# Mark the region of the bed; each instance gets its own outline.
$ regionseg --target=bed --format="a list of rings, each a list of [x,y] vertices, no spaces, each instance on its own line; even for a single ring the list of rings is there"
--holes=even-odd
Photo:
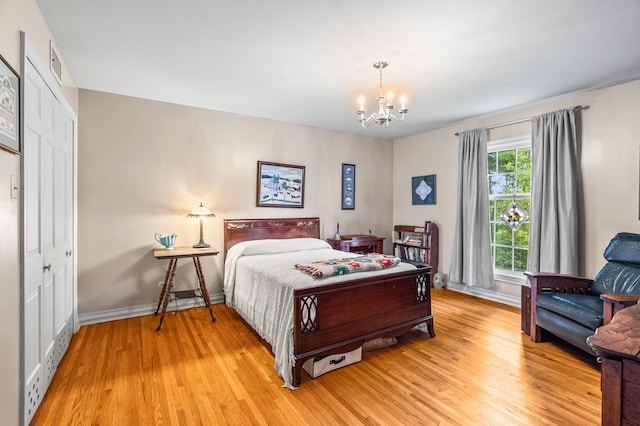
[[[249,325],[270,345],[275,357],[275,368],[283,379],[285,387],[294,389],[300,385],[302,364],[311,358],[354,350],[369,340],[381,337],[395,337],[417,326],[423,331],[435,336],[431,306],[429,267],[420,268],[404,263],[389,269],[316,279],[294,268],[295,263],[304,263],[310,259],[323,260],[352,257],[360,255],[333,250],[326,241],[320,240],[320,218],[287,218],[283,219],[229,219],[224,221],[225,259],[224,287],[226,304],[238,312]],[[281,261],[287,261],[290,266],[282,267]]]

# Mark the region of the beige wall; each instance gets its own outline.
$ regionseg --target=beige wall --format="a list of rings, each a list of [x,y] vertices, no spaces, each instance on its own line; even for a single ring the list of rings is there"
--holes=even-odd
[[[0,248],[0,268],[2,278],[3,296],[0,300],[0,340],[2,347],[0,354],[0,379],[2,383],[0,387],[0,424],[13,425],[19,424],[20,413],[19,406],[20,308],[22,304],[20,296],[20,199],[10,199],[10,179],[11,175],[20,176],[20,156],[0,149],[0,233],[4,241]],[[44,60],[48,58],[49,42],[51,35],[37,5],[34,0],[1,0],[0,5],[0,55],[21,75],[20,59],[21,55],[20,40],[20,31],[26,32],[29,39]],[[63,68],[63,91],[70,104],[77,112],[77,91],[65,67]]]
[[[619,231],[640,232],[639,209],[639,189],[640,105],[640,80],[617,86],[545,102],[537,105],[505,113],[459,123],[453,126],[396,140],[394,144],[394,210],[393,219],[394,223],[416,224],[427,219],[434,221],[441,226],[440,269],[448,275],[451,259],[452,242],[455,229],[458,140],[454,134],[460,131],[507,122],[577,105],[589,106],[581,112],[581,168],[584,192],[583,274],[592,278],[604,264],[602,253],[611,238]],[[427,174],[437,174],[437,206],[411,206],[410,177]],[[530,133],[530,124],[521,124],[490,130],[490,139],[497,139]],[[514,291],[504,287],[503,291]]]
[[[80,314],[158,303],[158,283],[164,278],[166,262],[153,259],[152,249],[158,246],[153,237],[156,232],[179,234],[177,245],[192,245],[198,241],[198,221],[184,216],[201,201],[217,215],[205,223],[204,240],[220,250],[223,246],[223,218],[287,217],[321,217],[321,237],[331,237],[339,220],[341,233],[373,232],[391,239],[392,207],[392,177],[391,170],[392,142],[309,127],[86,90],[80,90],[79,139],[78,305]],[[257,164],[259,160],[306,166],[304,209],[255,207]],[[356,163],[356,209],[351,211],[340,209],[341,163]],[[203,266],[208,286],[214,295],[222,293],[223,255],[203,259]],[[192,264],[183,260],[178,266],[176,283],[180,288],[195,287],[196,275]]]
[[[4,243],[0,245],[0,268],[2,279],[3,294],[0,300],[0,340],[2,347],[0,354],[0,408],[4,418],[0,419],[0,424],[18,424],[19,404],[19,370],[20,340],[20,275],[19,260],[20,256],[19,231],[19,199],[10,199],[10,188],[11,176],[19,176],[19,156],[0,149],[0,231]],[[9,418],[9,423],[2,423]]]
[[[184,215],[201,200],[218,215],[206,223],[205,240],[217,247],[222,248],[222,219],[244,217],[321,216],[323,238],[333,234],[336,221],[340,221],[342,233],[372,231],[387,238],[385,249],[389,253],[393,224],[419,224],[427,218],[441,225],[440,270],[448,273],[455,222],[457,171],[457,131],[505,122],[580,104],[589,107],[581,112],[582,132],[581,159],[584,189],[584,275],[593,276],[603,264],[602,252],[611,237],[618,231],[640,232],[638,217],[638,144],[634,135],[640,133],[640,125],[632,118],[640,112],[640,81],[542,103],[535,106],[457,124],[453,126],[389,142],[291,124],[83,90],[80,95],[79,206],[79,310],[80,314],[153,304],[157,297],[157,283],[162,280],[165,265],[151,256],[154,232],[178,232],[180,246],[197,242],[198,225]],[[307,169],[307,191],[304,210],[255,208],[256,162],[260,160],[306,165]],[[425,174],[437,174],[437,204],[433,206],[411,206],[410,177]],[[356,211],[341,211],[339,201],[341,162],[354,162],[357,166]],[[221,294],[223,260],[221,256],[204,262],[208,283],[213,293]],[[496,139],[529,133],[527,123],[491,130],[491,138]],[[177,284],[184,288],[194,285],[196,276],[187,262],[179,270]],[[498,282],[497,291],[516,297],[519,287]]]

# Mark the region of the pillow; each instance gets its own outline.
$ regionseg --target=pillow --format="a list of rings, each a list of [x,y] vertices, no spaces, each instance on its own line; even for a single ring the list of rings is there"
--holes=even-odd
[[[267,239],[247,241],[240,242],[229,249],[228,253],[232,253],[235,255],[249,256],[253,255],[268,254],[291,252],[307,250],[332,248],[326,241],[314,238],[293,238],[291,239]]]
[[[389,338],[378,338],[370,340],[365,342],[362,348],[363,351],[371,351],[380,349],[394,345],[399,341],[394,337]]]

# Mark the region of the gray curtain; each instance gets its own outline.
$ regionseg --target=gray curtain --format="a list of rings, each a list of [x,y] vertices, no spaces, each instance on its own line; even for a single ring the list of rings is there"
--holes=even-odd
[[[449,278],[453,282],[485,288],[490,288],[494,286],[493,266],[490,242],[487,164],[487,128],[481,128],[459,133],[459,143],[457,220]]]
[[[579,233],[576,128],[574,111],[566,109],[532,118],[532,169],[530,229],[528,270],[534,272],[552,272],[576,275],[579,273]]]

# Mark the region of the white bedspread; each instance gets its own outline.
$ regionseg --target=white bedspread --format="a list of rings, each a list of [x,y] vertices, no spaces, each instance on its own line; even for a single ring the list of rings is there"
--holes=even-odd
[[[378,271],[315,279],[294,268],[294,264],[350,257],[356,257],[361,255],[332,250],[328,243],[322,240],[309,238],[298,238],[286,240],[260,240],[238,243],[228,251],[225,262],[224,289],[226,304],[234,309],[271,345],[275,358],[275,367],[284,381],[284,387],[294,389],[292,382],[292,368],[295,364],[293,337],[293,290],[360,278],[364,276],[388,274],[413,269],[413,265],[402,263],[395,267]]]

